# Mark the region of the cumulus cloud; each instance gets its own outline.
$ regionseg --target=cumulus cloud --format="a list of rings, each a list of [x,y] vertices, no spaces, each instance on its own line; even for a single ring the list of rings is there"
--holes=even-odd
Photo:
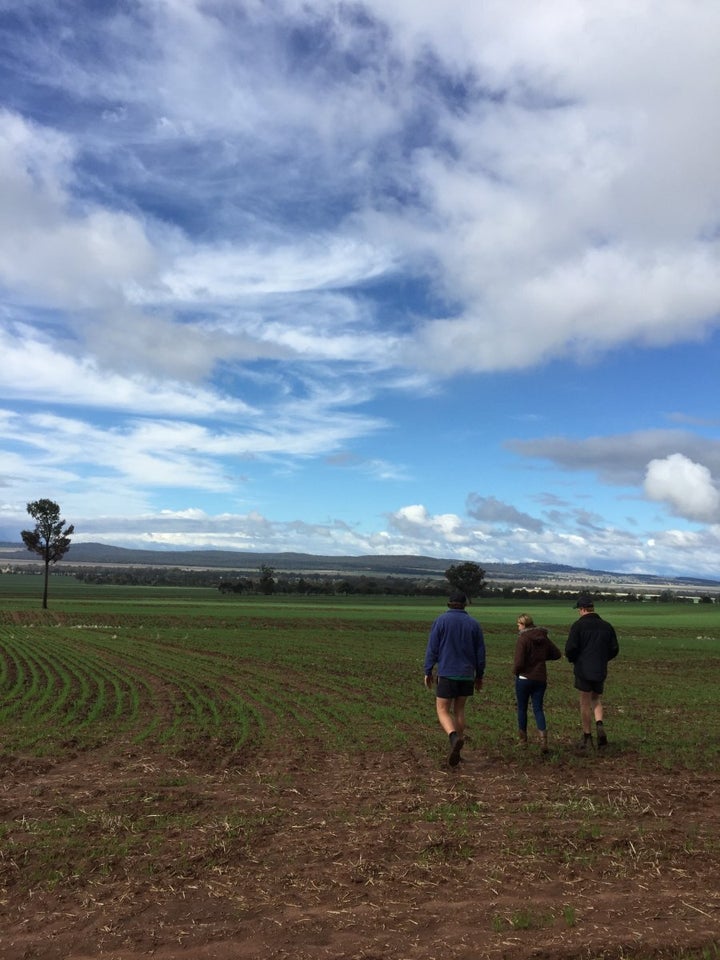
[[[714,481],[710,470],[703,464],[694,462],[682,454],[674,453],[663,459],[655,459],[648,464],[644,483],[645,492],[650,499],[668,504],[675,513],[690,520],[705,522],[720,522],[720,490]]]
[[[389,516],[390,526],[400,532],[416,532],[420,530],[431,530],[439,533],[450,542],[461,531],[462,523],[459,517],[453,514],[430,515],[424,505],[416,504],[403,507]]]

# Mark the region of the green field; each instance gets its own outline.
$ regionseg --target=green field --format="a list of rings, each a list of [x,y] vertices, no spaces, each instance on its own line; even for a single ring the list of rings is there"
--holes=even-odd
[[[50,610],[39,610],[37,576],[0,576],[0,721],[6,750],[52,753],[68,742],[87,746],[119,737],[136,743],[153,742],[172,750],[205,743],[215,751],[239,751],[291,727],[299,736],[316,737],[345,750],[388,749],[409,742],[435,742],[431,697],[422,686],[422,660],[429,625],[442,608],[438,601],[376,598],[245,598],[221,596],[213,589],[88,586],[71,578],[55,577],[51,583]],[[720,612],[715,604],[607,604],[599,611],[614,623],[621,641],[621,656],[611,665],[606,698],[606,723],[615,744],[649,762],[702,769],[717,763],[720,722],[715,702],[720,675]],[[489,750],[510,749],[515,725],[511,667],[517,614],[525,609],[547,628],[561,648],[575,613],[564,604],[480,602],[469,608],[484,626],[488,656],[485,688],[472,705],[471,723]],[[570,665],[564,661],[551,665],[547,709],[551,733],[556,743],[570,742],[577,735],[577,709]]]
[[[40,577],[3,575],[0,586],[0,960],[132,960],[202,956],[256,960],[438,960],[523,960],[534,955],[572,960],[718,960],[720,825],[717,802],[720,725],[716,703],[720,677],[720,611],[716,605],[604,604],[600,612],[617,627],[622,653],[611,665],[605,698],[608,750],[578,755],[579,716],[569,663],[551,663],[547,707],[551,753],[516,748],[512,665],[518,613],[531,612],[561,647],[576,613],[566,604],[477,602],[470,609],[484,627],[488,656],[486,683],[469,708],[464,764],[447,767],[447,742],[436,721],[433,695],[422,685],[424,651],[431,621],[444,609],[441,602],[400,599],[241,597],[204,589],[91,586],[62,576],[51,579],[50,610],[40,610]]]

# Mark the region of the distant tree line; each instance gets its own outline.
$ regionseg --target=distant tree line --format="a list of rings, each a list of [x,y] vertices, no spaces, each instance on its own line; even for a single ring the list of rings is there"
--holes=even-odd
[[[86,583],[170,587],[186,586],[216,588],[222,595],[284,595],[446,597],[450,589],[460,588],[445,573],[445,578],[416,578],[394,575],[347,575],[279,573],[265,564],[257,571],[226,571],[147,567],[71,567],[66,565],[65,572]],[[631,603],[693,603],[698,597],[701,603],[720,602],[710,594],[685,593],[667,589],[653,595],[615,590],[609,587],[597,588],[560,585],[539,587],[514,584],[489,584],[484,580],[479,590],[476,581],[472,590],[464,589],[471,599],[546,600],[572,603],[579,593],[588,593],[599,600],[605,599]],[[32,572],[27,565],[17,572]]]
[[[66,571],[82,582],[101,585],[181,586],[217,588],[221,594],[270,595],[288,594],[311,595],[358,595],[447,596],[448,583],[439,579],[415,579],[397,576],[337,576],[317,574],[301,574],[277,573],[267,566],[251,576],[246,570],[236,572],[205,570],[189,570],[181,568],[150,568],[140,567],[124,568],[86,567],[73,569],[66,566]]]

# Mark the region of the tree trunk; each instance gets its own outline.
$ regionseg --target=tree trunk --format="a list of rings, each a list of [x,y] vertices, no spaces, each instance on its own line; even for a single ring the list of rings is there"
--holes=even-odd
[[[47,609],[48,591],[49,567],[49,560],[47,557],[45,560],[44,575],[44,589],[43,594],[42,609]]]

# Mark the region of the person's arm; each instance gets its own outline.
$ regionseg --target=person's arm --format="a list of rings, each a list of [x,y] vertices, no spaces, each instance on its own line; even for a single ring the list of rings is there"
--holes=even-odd
[[[483,631],[478,623],[477,631],[476,646],[476,670],[474,684],[474,688],[479,691],[482,687],[486,663],[486,654]]]
[[[608,660],[614,659],[618,656],[619,652],[619,645],[616,633],[613,627],[611,626],[611,632],[608,656]]]
[[[440,637],[439,636],[439,629],[436,621],[432,626],[427,644],[424,665],[424,680],[425,684],[429,689],[433,684],[433,670],[438,658]]]
[[[573,663],[577,658],[579,650],[579,634],[578,625],[579,621],[576,621],[571,627],[569,632],[567,641],[565,647],[565,655],[569,662]]]
[[[516,644],[514,658],[513,669],[514,675],[517,676],[523,672],[523,668],[525,656],[525,644],[519,635]]]
[[[548,653],[547,660],[557,660],[561,659],[562,655],[561,651],[553,641],[548,637]]]

